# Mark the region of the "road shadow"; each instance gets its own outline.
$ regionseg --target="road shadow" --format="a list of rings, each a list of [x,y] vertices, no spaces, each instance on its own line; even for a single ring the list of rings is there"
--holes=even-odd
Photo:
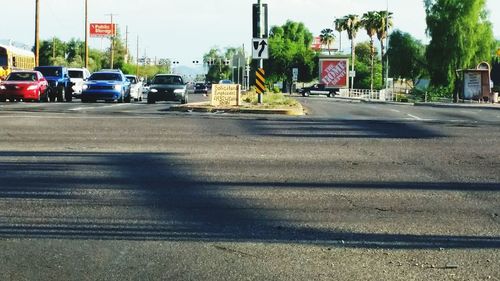
[[[430,235],[359,233],[336,229],[325,230],[295,225],[293,218],[282,218],[260,210],[251,203],[230,195],[230,190],[236,188],[315,188],[355,188],[430,189],[441,190],[439,186],[428,183],[417,184],[389,183],[360,184],[356,183],[319,184],[314,182],[302,183],[267,183],[221,182],[198,178],[194,167],[179,154],[157,153],[26,152],[0,152],[0,238],[57,239],[192,241],[282,243],[329,245],[347,247],[409,249],[462,248],[500,248],[500,236]],[[478,185],[484,190],[499,191],[491,184],[466,184],[446,183],[445,190],[476,190]]]
[[[286,120],[272,120],[242,121],[242,127],[246,128],[250,133],[263,136],[305,138],[367,138],[390,139],[426,139],[447,137],[443,133],[432,129],[421,122],[405,122],[382,120],[344,120],[334,119],[330,120],[318,119],[288,119]]]

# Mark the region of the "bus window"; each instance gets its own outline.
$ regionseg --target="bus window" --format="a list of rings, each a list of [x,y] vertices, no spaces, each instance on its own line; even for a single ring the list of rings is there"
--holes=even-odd
[[[0,55],[0,66],[8,66],[7,56],[5,55]]]

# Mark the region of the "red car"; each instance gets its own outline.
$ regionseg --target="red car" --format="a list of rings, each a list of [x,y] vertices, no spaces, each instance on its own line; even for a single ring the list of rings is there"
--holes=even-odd
[[[4,102],[8,99],[11,101],[19,100],[28,101],[48,101],[48,82],[39,71],[14,71],[6,79],[0,83],[0,101]]]

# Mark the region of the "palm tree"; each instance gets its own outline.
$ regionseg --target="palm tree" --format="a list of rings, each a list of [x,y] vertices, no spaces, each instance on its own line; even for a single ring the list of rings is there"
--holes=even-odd
[[[388,30],[393,26],[392,17],[392,13],[387,11],[380,11],[379,10],[377,19],[378,23],[377,30],[377,37],[380,42],[381,50],[382,72],[382,77],[385,77],[384,76],[386,65],[384,62],[384,56],[386,60],[387,59],[386,55],[385,46],[384,42],[388,35]]]
[[[321,31],[320,37],[321,43],[327,46],[329,55],[331,54],[330,50],[330,46],[333,44],[335,37],[333,33],[333,30],[329,28],[326,28]]]
[[[371,11],[364,14],[361,20],[362,25],[365,29],[367,33],[367,34],[370,38],[371,60],[371,80],[370,78],[371,84],[371,91],[373,91],[374,77],[374,58],[375,54],[374,39],[373,37],[377,34],[379,23],[378,19],[379,17],[378,12]]]
[[[361,27],[361,23],[360,19],[358,15],[357,15],[352,14],[348,15],[343,18],[344,30],[347,31],[349,40],[351,40],[351,71],[354,72],[355,66],[355,39],[359,30]],[[351,75],[351,89],[353,89],[354,79],[353,75],[352,77]]]
[[[342,32],[345,31],[345,19],[343,18],[336,18],[334,22],[335,29],[338,33],[339,31],[339,50],[342,51]]]

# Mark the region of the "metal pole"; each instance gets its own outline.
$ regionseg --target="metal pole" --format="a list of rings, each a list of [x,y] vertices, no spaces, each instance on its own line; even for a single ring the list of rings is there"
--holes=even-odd
[[[386,94],[387,94],[389,86],[389,59],[388,55],[389,43],[389,0],[387,0],[386,13],[386,50],[385,54],[386,62]]]
[[[89,69],[88,68],[89,57],[88,42],[88,0],[85,0],[85,58],[84,60],[85,68]]]
[[[111,55],[110,68],[113,69],[114,63],[114,34],[113,34],[112,33],[111,41],[111,45],[110,49]],[[114,29],[113,26],[113,14],[111,14],[111,19],[112,29]],[[113,32],[114,33],[114,30]]]
[[[35,66],[39,66],[39,50],[40,49],[39,40],[39,0],[36,0],[35,19]]]
[[[139,77],[139,35],[137,35],[137,39],[136,56],[136,76]]]
[[[258,0],[259,10],[259,38],[262,38],[264,33],[264,26],[265,26],[263,18],[263,8],[261,0]],[[263,96],[262,94],[258,94],[258,103],[261,104],[263,103]],[[263,59],[260,59],[259,62],[259,67],[262,68],[263,68]]]

